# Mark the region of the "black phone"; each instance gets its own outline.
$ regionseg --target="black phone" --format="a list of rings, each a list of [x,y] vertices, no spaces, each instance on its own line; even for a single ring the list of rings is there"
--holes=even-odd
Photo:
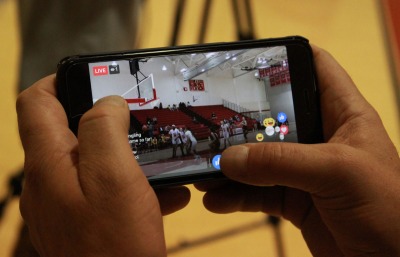
[[[222,150],[233,145],[258,142],[281,142],[318,143],[323,141],[318,91],[313,61],[312,50],[307,39],[297,36],[280,38],[148,49],[111,53],[71,56],[60,61],[57,73],[57,91],[59,99],[65,109],[71,130],[77,134],[80,117],[99,99],[109,95],[119,95],[126,99],[130,109],[130,128],[127,136],[132,152],[153,187],[185,184],[224,177],[219,166]]]

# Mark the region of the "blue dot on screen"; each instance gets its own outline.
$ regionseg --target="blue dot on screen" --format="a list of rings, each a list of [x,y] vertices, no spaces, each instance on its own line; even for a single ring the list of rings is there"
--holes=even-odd
[[[214,156],[212,160],[212,164],[215,169],[220,170],[220,161],[221,155],[218,155]]]

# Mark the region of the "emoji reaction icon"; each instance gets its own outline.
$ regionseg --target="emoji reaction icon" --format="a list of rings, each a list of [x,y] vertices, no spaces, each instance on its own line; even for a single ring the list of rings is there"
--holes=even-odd
[[[274,127],[275,123],[275,120],[272,118],[268,118],[264,119],[263,123],[265,127],[272,126],[270,127]]]
[[[280,133],[279,136],[280,140],[284,140],[284,136],[285,138],[284,134]]]
[[[277,118],[278,122],[282,123],[286,122],[287,118],[287,115],[283,112],[279,112],[277,116]]]
[[[273,136],[275,134],[275,130],[273,126],[267,126],[265,130],[266,134],[269,136]]]
[[[280,133],[284,135],[288,134],[289,131],[289,127],[285,125],[281,125],[280,128]]]
[[[259,142],[263,141],[264,137],[265,136],[261,133],[258,133],[256,136],[256,140]]]
[[[275,132],[278,133],[280,132],[280,127],[278,126],[275,127]]]

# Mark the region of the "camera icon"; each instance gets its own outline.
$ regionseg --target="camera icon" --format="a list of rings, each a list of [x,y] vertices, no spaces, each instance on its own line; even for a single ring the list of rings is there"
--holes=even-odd
[[[113,65],[109,65],[109,74],[118,74],[120,73],[120,69],[118,64],[111,64]]]

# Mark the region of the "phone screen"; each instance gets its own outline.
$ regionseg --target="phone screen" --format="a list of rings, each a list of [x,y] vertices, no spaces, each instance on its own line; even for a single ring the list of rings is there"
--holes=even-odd
[[[121,95],[129,104],[131,124],[127,140],[131,146],[133,154],[146,175],[150,180],[168,177],[181,176],[214,172],[218,171],[222,151],[231,146],[247,143],[268,142],[298,142],[296,115],[293,99],[289,60],[286,46],[275,46],[223,51],[213,51],[148,57],[87,63],[90,76],[91,91],[93,103],[103,97],[110,95]]]

